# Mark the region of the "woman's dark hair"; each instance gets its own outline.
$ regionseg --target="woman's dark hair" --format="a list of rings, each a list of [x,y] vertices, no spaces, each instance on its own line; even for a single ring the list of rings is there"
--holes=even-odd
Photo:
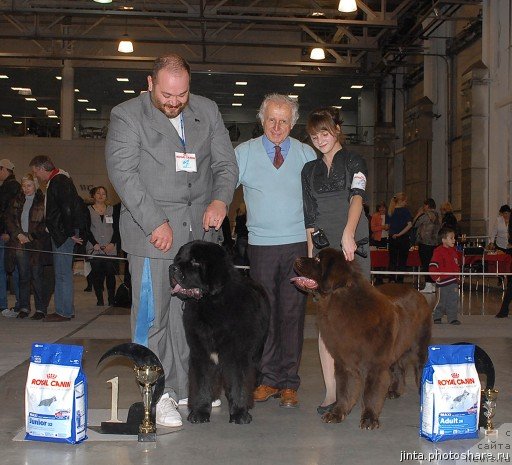
[[[384,207],[387,211],[387,205],[385,201],[383,201],[379,202],[376,206],[376,210],[374,211],[378,212],[380,207]]]
[[[424,205],[426,205],[431,209],[436,209],[436,205],[435,201],[431,198],[427,198],[424,202]]]
[[[327,131],[332,135],[338,138],[340,144],[343,144],[346,138],[341,129],[343,123],[338,110],[332,107],[326,107],[312,111],[308,117],[306,125],[306,130],[309,135],[313,135],[318,133],[321,131]]]
[[[96,186],[90,189],[90,195],[92,199],[96,193],[99,189],[103,189],[107,195],[108,193],[107,189],[103,186],[99,185],[101,186]]]
[[[504,204],[506,205],[502,205],[499,210],[499,213],[511,212],[511,210],[509,206],[510,205]]]

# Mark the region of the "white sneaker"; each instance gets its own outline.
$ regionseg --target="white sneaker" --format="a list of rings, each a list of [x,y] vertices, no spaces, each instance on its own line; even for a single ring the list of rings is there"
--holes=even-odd
[[[425,287],[419,292],[426,293],[434,293],[436,292],[436,288],[434,284],[430,282],[426,282],[428,283],[425,283]]]
[[[175,427],[182,426],[182,419],[177,409],[177,402],[167,393],[162,396],[157,404],[156,409],[156,423],[162,426],[171,427]]]
[[[185,399],[180,399],[178,403],[178,406],[187,406],[188,404],[188,398],[183,398]],[[217,399],[212,402],[212,406],[213,408],[220,407],[221,405],[221,399]]]
[[[19,313],[12,308],[7,308],[3,310],[1,312],[4,317],[11,318],[16,318],[18,314]]]

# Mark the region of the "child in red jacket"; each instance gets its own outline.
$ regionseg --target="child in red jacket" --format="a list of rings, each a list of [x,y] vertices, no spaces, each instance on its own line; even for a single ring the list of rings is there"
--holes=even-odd
[[[443,243],[435,249],[429,266],[429,271],[439,290],[439,301],[435,308],[433,317],[435,324],[441,324],[443,315],[446,313],[449,324],[459,325],[462,323],[457,319],[457,315],[459,304],[459,282],[458,275],[453,276],[436,274],[436,272],[450,272],[459,273],[460,268],[457,251],[455,249],[455,230],[445,227],[438,232]]]

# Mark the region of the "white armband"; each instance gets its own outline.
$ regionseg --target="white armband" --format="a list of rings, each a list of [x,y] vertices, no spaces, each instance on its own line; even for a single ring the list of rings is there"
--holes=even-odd
[[[365,175],[361,172],[358,172],[354,174],[354,175],[351,186],[352,189],[356,189],[365,190],[366,184],[366,179]]]

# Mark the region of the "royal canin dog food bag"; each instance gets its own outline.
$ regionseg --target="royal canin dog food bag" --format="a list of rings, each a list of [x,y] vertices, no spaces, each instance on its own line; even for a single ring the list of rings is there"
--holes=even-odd
[[[474,361],[474,345],[436,345],[429,347],[429,355],[422,374],[421,391],[420,435],[434,442],[459,439],[478,438],[478,432],[481,390],[480,382]]]
[[[39,441],[60,442],[73,444],[81,442],[87,438],[87,384],[86,377],[81,368],[82,363],[83,347],[72,345],[33,343],[32,351],[26,386],[25,403],[26,439]]]

